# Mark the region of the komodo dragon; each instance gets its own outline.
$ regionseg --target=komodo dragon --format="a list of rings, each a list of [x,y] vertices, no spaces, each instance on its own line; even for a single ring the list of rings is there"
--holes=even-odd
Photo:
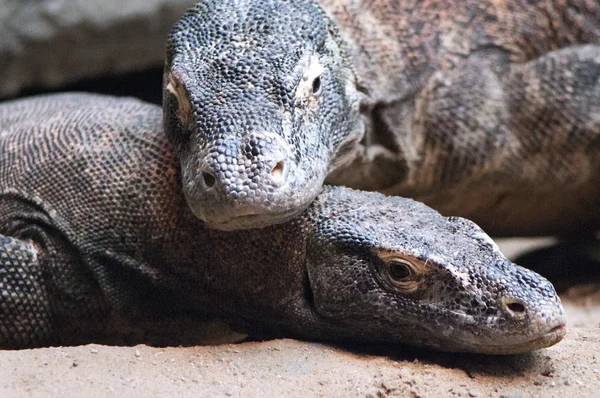
[[[156,342],[163,344],[191,343],[204,321],[217,316],[237,328],[257,336],[415,344],[443,350],[506,354],[532,350],[557,343],[565,333],[565,315],[553,287],[546,279],[507,260],[480,227],[465,219],[442,217],[439,213],[413,200],[337,187],[327,187],[299,217],[287,223],[262,229],[227,232],[208,229],[190,211],[182,194],[178,164],[161,126],[161,108],[138,100],[79,94],[69,94],[26,99],[0,104],[0,346],[13,348],[91,342]]]
[[[600,217],[600,1],[596,0],[378,0],[205,0],[186,13],[172,31],[168,45],[164,84],[165,129],[181,161],[184,192],[192,211],[212,227],[222,229],[258,227],[287,220],[304,209],[317,194],[324,180],[355,188],[413,197],[447,214],[470,217],[492,235],[569,235],[599,227]]]

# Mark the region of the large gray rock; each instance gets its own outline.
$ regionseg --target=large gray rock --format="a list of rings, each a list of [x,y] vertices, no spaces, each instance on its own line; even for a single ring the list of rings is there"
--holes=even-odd
[[[192,5],[199,0],[124,0],[116,1],[82,0],[0,0],[0,97],[17,94],[21,89],[29,87],[53,87],[84,78],[111,73],[120,73],[163,65],[166,38],[173,23]]]

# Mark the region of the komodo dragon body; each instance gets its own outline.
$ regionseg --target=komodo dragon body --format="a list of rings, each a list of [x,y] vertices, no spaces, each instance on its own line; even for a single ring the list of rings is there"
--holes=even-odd
[[[472,218],[489,233],[500,235],[567,235],[598,228],[600,215],[600,2],[596,0],[545,1],[437,0],[317,0],[208,0],[188,12],[171,32],[165,71],[165,128],[182,162],[184,189],[191,209],[212,227],[225,229],[255,227],[280,222],[303,209],[317,193],[326,176],[331,183],[416,198],[444,213]]]
[[[181,192],[179,166],[161,127],[161,108],[135,100],[76,94],[25,99],[0,105],[0,346],[17,348],[53,344],[73,344],[93,341],[166,344],[197,343],[201,326],[214,316],[256,336],[287,336],[311,339],[418,344],[443,350],[500,353],[522,352],[554,344],[564,336],[565,316],[553,287],[546,279],[507,260],[480,228],[466,219],[442,217],[439,213],[413,200],[337,187],[326,188],[298,219],[263,229],[226,232],[206,228],[190,211]]]

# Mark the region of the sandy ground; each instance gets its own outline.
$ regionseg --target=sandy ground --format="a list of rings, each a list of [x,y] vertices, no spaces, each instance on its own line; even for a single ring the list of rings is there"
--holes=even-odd
[[[395,347],[342,347],[290,340],[278,340],[218,346],[159,348],[145,346],[117,347],[94,345],[0,352],[0,397],[38,396],[83,397],[137,397],[141,396],[248,397],[278,396],[295,397],[321,396],[416,397],[600,397],[600,287],[591,285],[573,287],[562,296],[569,318],[568,333],[564,340],[556,346],[525,355],[503,357],[447,354]],[[521,242],[500,245],[505,253],[511,254],[523,248]]]

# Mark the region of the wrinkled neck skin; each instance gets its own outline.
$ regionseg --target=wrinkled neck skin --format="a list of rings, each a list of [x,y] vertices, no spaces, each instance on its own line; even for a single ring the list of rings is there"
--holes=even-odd
[[[204,312],[208,308],[213,308],[215,317],[222,317],[245,333],[272,337],[288,335],[293,330],[298,336],[313,337],[321,336],[322,325],[312,306],[306,270],[306,245],[310,234],[314,233],[314,226],[311,220],[311,208],[293,221],[260,229],[232,231],[222,231],[206,228],[182,202],[180,220],[173,242],[189,242],[193,236],[193,244],[179,245],[169,258],[171,281],[166,283],[170,286],[176,286],[180,293],[184,294],[186,302]],[[311,332],[306,335],[305,325]]]
[[[414,132],[415,119],[419,119],[424,106],[413,98],[421,90],[435,70],[438,60],[439,43],[436,30],[437,26],[422,15],[429,2],[401,3],[388,2],[371,4],[361,0],[318,0],[320,5],[334,22],[338,29],[346,57],[350,60],[355,88],[360,94],[358,107],[359,111],[354,114],[356,126],[360,129],[360,139],[340,148],[339,156],[332,164],[326,180],[330,184],[350,186],[359,189],[384,191],[390,185],[414,183],[412,173],[421,166],[423,138]],[[403,6],[406,11],[398,11]]]

